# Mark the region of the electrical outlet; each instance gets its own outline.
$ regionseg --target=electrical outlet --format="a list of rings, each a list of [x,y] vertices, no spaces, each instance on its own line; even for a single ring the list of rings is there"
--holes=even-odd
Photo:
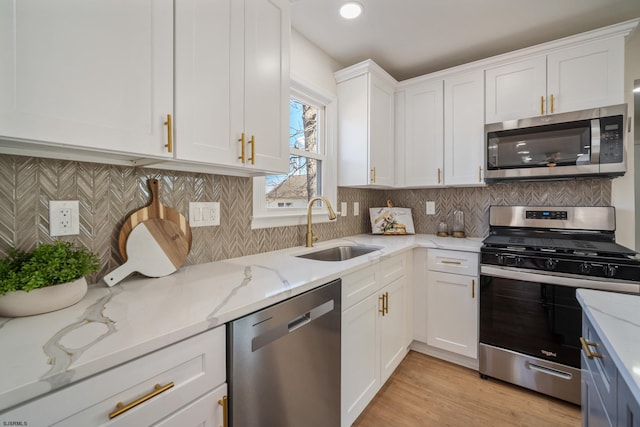
[[[220,202],[189,202],[189,222],[191,227],[216,226],[220,225]]]
[[[433,201],[427,201],[426,204],[426,214],[429,215],[435,215],[435,202]]]
[[[359,202],[354,202],[353,207],[354,216],[358,216],[359,214]]]
[[[345,216],[347,216],[347,203],[345,202],[341,202],[341,208],[340,215],[344,217]]]
[[[53,200],[49,202],[49,221],[50,237],[60,236],[77,235],[79,234],[79,201],[75,200],[63,200],[53,201]]]

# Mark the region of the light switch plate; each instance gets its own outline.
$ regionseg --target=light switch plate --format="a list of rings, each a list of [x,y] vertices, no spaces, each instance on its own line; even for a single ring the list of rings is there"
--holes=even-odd
[[[51,200],[49,203],[49,233],[51,237],[60,236],[79,235],[79,200]]]
[[[354,216],[358,216],[359,214],[359,202],[354,202],[353,207]]]
[[[345,216],[347,216],[347,203],[345,202],[341,202],[341,206],[340,215],[344,217]]]
[[[429,215],[435,215],[435,202],[433,201],[427,201],[426,204],[426,214]]]
[[[189,223],[191,227],[217,226],[220,225],[220,202],[189,202]]]

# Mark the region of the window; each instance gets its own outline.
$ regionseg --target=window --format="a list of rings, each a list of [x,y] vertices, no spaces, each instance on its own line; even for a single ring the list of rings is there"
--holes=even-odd
[[[289,172],[285,174],[254,178],[253,213],[252,227],[256,228],[302,224],[306,223],[306,209],[309,200],[318,195],[326,196],[333,204],[336,198],[335,140],[336,136],[335,97],[292,79],[289,109]],[[315,202],[314,207],[314,217],[318,213],[318,221],[322,221],[322,216],[327,217],[321,202]]]

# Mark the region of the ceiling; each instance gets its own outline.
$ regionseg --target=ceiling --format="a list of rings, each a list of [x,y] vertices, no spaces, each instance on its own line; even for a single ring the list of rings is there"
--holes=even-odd
[[[364,6],[364,13],[356,20],[343,20],[337,11],[344,0],[291,0],[291,26],[345,67],[367,59],[372,59],[399,81],[480,59],[530,46],[635,18],[640,17],[640,0],[379,0],[356,0]]]

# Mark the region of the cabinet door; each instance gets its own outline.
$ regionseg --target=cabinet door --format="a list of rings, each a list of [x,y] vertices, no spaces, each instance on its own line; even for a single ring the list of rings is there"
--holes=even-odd
[[[444,166],[445,176],[444,181],[446,185],[462,185],[483,184],[482,170],[484,163],[484,85],[483,72],[479,70],[444,79]]]
[[[350,426],[375,395],[381,385],[380,377],[379,335],[377,317],[381,305],[377,293],[370,296],[342,313],[342,329],[341,398],[342,426]]]
[[[222,400],[227,396],[227,386],[225,384],[197,399],[164,419],[152,426],[159,427],[220,427],[218,426],[228,427],[224,422],[224,410],[222,405],[226,403]]]
[[[547,60],[547,113],[559,113],[624,103],[624,45],[623,36],[614,39],[595,42],[572,48],[548,55]],[[550,104],[553,95],[553,109]]]
[[[485,123],[492,123],[538,116],[544,114],[541,107],[541,98],[546,96],[546,56],[539,56],[491,69],[486,70],[485,76],[486,92]]]
[[[432,81],[426,82],[407,88],[405,100],[405,122],[399,125],[405,126],[404,186],[434,186],[443,184],[443,140],[444,136],[443,127],[444,123],[443,114],[443,81],[439,79]]]
[[[45,0],[3,1],[0,7],[0,76],[0,136],[64,145],[153,156],[172,156],[165,147],[167,140],[166,116],[173,113],[173,2],[169,0],[148,1],[102,0],[86,3],[67,0],[53,2]]]
[[[360,186],[369,184],[370,174],[368,160],[368,98],[367,93],[369,84],[367,74],[362,74],[337,83],[338,115],[338,133],[339,137],[338,148],[338,159],[339,163],[338,186]]]
[[[476,294],[478,282],[477,277],[465,276],[429,271],[428,275],[427,296],[427,344],[439,348],[472,358],[477,359],[478,333],[477,299]]]
[[[386,306],[384,315],[380,312],[379,319],[381,324],[380,329],[381,378],[380,379],[382,384],[386,381],[403,359],[407,352],[406,327],[407,318],[406,301],[406,277],[400,277],[380,291],[386,297]]]
[[[591,373],[586,366],[586,357],[583,352],[581,355],[582,362],[581,387],[581,407],[583,427],[612,427],[605,407],[598,392]]]
[[[181,0],[175,4],[175,31],[176,55],[175,72],[176,116],[175,121],[176,143],[176,159],[227,165],[243,165],[238,158],[241,144],[235,140],[236,135],[231,132],[231,114],[232,96],[242,96],[242,91],[232,95],[230,84],[233,74],[242,69],[242,50],[231,46],[232,41],[242,37],[242,2],[230,0]],[[241,109],[241,105],[236,105],[237,110]]]
[[[288,113],[289,109],[289,45],[290,21],[289,2],[285,0],[245,0],[244,67],[244,126],[233,126],[237,133],[234,138],[240,138],[241,128],[245,132],[248,142],[253,136],[255,141],[253,147],[247,142],[247,159],[253,155],[255,161],[246,160],[247,167],[278,173],[287,173],[289,165]]]
[[[632,427],[640,427],[640,403],[635,398],[623,378],[618,373],[618,409],[617,407],[618,415],[617,422],[619,426]]]
[[[370,75],[370,93],[369,130],[369,167],[371,171],[370,183],[376,185],[392,186],[394,183],[394,158],[395,154],[394,145],[394,90],[374,75]]]

